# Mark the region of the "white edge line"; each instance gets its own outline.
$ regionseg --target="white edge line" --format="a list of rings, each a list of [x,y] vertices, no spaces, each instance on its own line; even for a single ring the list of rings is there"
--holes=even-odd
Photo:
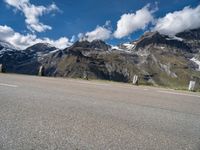
[[[109,84],[105,83],[106,84],[102,83],[95,83],[84,81],[77,81],[77,83],[86,84],[91,85],[104,86],[111,86]]]
[[[159,90],[158,92],[163,93],[173,94],[178,95],[188,96],[193,97],[200,97],[200,95],[188,94],[182,93],[178,93],[174,92],[166,91]]]
[[[18,86],[17,85],[13,85],[9,84],[0,83],[0,86],[4,86],[17,88]]]

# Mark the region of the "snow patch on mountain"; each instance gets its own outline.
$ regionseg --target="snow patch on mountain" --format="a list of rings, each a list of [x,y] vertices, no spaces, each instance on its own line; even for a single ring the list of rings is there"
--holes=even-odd
[[[198,67],[197,71],[200,71],[200,60],[199,60],[194,57],[191,59],[190,60],[198,65]]]
[[[114,50],[124,50],[122,49],[118,46],[113,46],[112,44],[111,49]]]
[[[166,39],[168,40],[172,40],[183,41],[183,39],[179,37],[175,36],[170,36],[170,37]]]
[[[128,43],[123,43],[123,44],[116,46],[111,46],[111,50],[116,50],[124,52],[131,53],[135,46],[134,44]]]
[[[126,43],[124,43],[123,46],[125,46],[128,50],[129,48],[129,50],[134,48],[136,46],[134,44]]]
[[[60,49],[56,49],[54,50],[48,53],[50,53],[50,54],[60,51]]]
[[[131,53],[131,50],[126,48],[122,48],[119,46],[111,46],[111,50],[115,50],[128,53]]]

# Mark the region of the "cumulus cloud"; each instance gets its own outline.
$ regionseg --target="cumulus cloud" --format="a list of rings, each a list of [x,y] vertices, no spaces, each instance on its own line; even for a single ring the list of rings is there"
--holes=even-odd
[[[166,14],[163,18],[159,18],[157,21],[155,26],[153,30],[159,31],[159,32],[163,34],[172,35],[172,36],[176,34],[177,33],[187,30],[198,28],[200,27],[200,6],[199,4],[196,8],[192,8],[188,6],[183,9],[179,11],[174,11],[176,12]]]
[[[52,3],[52,4],[46,7],[44,6],[36,6],[30,3],[29,0],[4,0],[8,5],[13,7],[19,11],[21,11],[24,15],[26,19],[25,20],[28,29],[34,32],[34,31],[41,32],[48,30],[51,30],[52,28],[51,26],[47,25],[44,24],[39,21],[39,17],[45,15],[43,14],[49,13],[53,11],[59,11],[59,8],[55,5],[57,4]]]
[[[71,46],[72,43],[70,42],[68,38],[64,37],[59,38],[58,40],[54,40],[47,38],[37,38],[37,36],[32,34],[29,34],[23,35],[19,33],[14,31],[11,27],[5,25],[3,26],[0,25],[0,40],[8,42],[17,48],[21,49],[25,49],[27,47],[37,43],[47,43],[51,44],[56,47],[61,49],[65,48],[69,46]]]
[[[96,29],[90,32],[88,32],[85,34],[88,41],[99,40],[105,40],[110,38],[111,32],[110,30],[105,28],[106,27],[97,26]]]
[[[42,42],[45,42],[50,44],[58,48],[63,49],[72,45],[72,44],[69,40],[69,39],[65,37],[62,37],[56,40],[53,40],[48,38],[38,39],[39,40]]]
[[[153,13],[155,12],[155,8],[154,10],[150,10],[150,5],[146,5],[146,6],[139,10],[138,10],[134,13],[127,13],[122,15],[120,19],[117,23],[117,28],[115,32],[114,33],[114,37],[117,38],[121,38],[127,36],[132,33],[140,29],[145,29],[145,28],[148,24],[154,20]]]
[[[0,26],[0,36],[1,34],[0,39],[5,38],[7,38],[13,35],[13,31],[14,33],[13,29],[5,25],[6,26]]]
[[[80,40],[86,40],[92,42],[90,41],[97,40],[106,40],[110,38],[112,33],[112,32],[111,30],[107,28],[108,24],[108,22],[105,22],[107,23],[103,26],[98,26],[92,31],[84,33],[86,34],[81,33],[80,32],[78,36]]]

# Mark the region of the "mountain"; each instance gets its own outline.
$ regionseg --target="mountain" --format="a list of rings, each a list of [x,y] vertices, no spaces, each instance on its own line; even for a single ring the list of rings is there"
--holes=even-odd
[[[48,68],[45,72],[46,75],[51,76],[60,76],[79,77],[79,78],[83,77],[84,72],[88,73],[89,77],[94,79],[97,78],[102,79],[106,79],[120,81],[128,81],[121,76],[117,72],[112,74],[107,70],[106,61],[110,61],[108,56],[113,54],[110,50],[111,47],[104,42],[103,41],[95,40],[97,41],[90,42],[86,41],[76,42],[75,44],[68,48],[64,49],[64,50],[51,55],[45,59],[43,63],[45,68]]]
[[[146,47],[147,46],[153,45],[156,46],[154,45],[160,46],[165,45],[163,46],[168,46],[174,49],[181,49],[188,52],[192,52],[191,48],[188,44],[177,38],[171,37],[165,36],[167,35],[162,35],[158,32],[147,32],[149,33],[145,33],[139,40],[135,41],[136,47],[135,45],[135,49],[142,49]]]
[[[132,78],[135,74],[139,75],[141,84],[162,85],[162,86],[177,87],[181,88],[187,86],[189,81],[192,78],[199,78],[200,74],[198,70],[199,68],[197,54],[198,56],[198,48],[197,48],[190,44],[189,40],[186,40],[182,37],[174,36],[176,37],[171,37],[161,34],[157,32],[150,32],[145,34],[139,39],[130,43],[125,43],[118,46],[112,47],[106,46],[107,48],[103,48],[95,47],[96,43],[87,41],[75,43],[73,46],[66,49],[62,52],[58,52],[58,54],[45,59],[44,64],[45,68],[47,68],[45,74],[48,76],[54,76],[75,77],[82,78],[84,75],[86,71],[90,79],[102,79],[126,82],[131,82]],[[107,44],[101,41],[103,45]]]
[[[39,43],[29,47],[27,49],[23,50],[19,50],[10,44],[6,42],[0,42],[0,64],[3,64],[6,69],[7,72],[21,73],[30,74],[37,74],[37,67],[41,65],[39,62],[44,56],[49,54],[49,53],[57,51],[58,49],[49,44],[45,43]]]
[[[37,75],[40,65],[44,66],[44,74],[47,76],[83,78],[86,73],[89,79],[101,79],[125,82],[131,82],[134,75],[138,75],[140,79],[140,84],[156,85],[180,88],[186,88],[191,79],[200,80],[200,29],[193,30],[182,32],[173,37],[163,35],[158,32],[147,32],[137,40],[129,43],[123,43],[117,46],[111,46],[100,40],[96,40],[91,42],[85,41],[77,41],[72,46],[62,50],[60,50],[46,43],[39,43],[21,51],[12,49],[13,53],[8,55],[4,51],[3,60],[0,56],[0,63],[5,63],[9,69],[7,71],[13,72]]]
[[[38,43],[36,44],[31,46],[25,49],[24,51],[30,55],[35,55],[40,56],[48,54],[51,52],[54,52],[58,50],[57,48],[47,43]]]
[[[106,51],[110,49],[111,47],[112,46],[108,45],[104,42],[100,40],[95,40],[91,42],[87,41],[79,41],[75,42],[71,48],[79,48],[83,49],[83,47],[86,51],[87,49],[89,50],[93,50],[93,49],[101,51],[103,50],[103,51],[107,50]]]
[[[182,32],[176,35],[176,38],[177,36],[180,40],[181,38],[183,42],[187,43],[190,47],[192,52],[195,53],[199,53],[200,51],[200,46],[199,48],[200,42],[200,29],[195,29],[197,30],[193,30]],[[188,38],[187,36],[188,34]]]
[[[0,64],[2,64],[8,69],[6,70],[10,72],[14,69],[14,65],[18,63],[21,60],[25,59],[25,54],[24,52],[17,49],[15,47],[8,43],[3,41],[0,41]]]

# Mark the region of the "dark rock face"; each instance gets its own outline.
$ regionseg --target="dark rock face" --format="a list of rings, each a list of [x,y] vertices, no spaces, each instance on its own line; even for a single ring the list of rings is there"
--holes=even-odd
[[[199,29],[195,29],[183,32],[177,34],[176,36],[187,40],[200,40],[200,27]]]
[[[176,36],[182,38],[184,42],[188,44],[189,46],[190,44],[191,50],[193,53],[198,53],[200,50],[200,28],[198,29],[196,29],[183,32],[177,34]]]

